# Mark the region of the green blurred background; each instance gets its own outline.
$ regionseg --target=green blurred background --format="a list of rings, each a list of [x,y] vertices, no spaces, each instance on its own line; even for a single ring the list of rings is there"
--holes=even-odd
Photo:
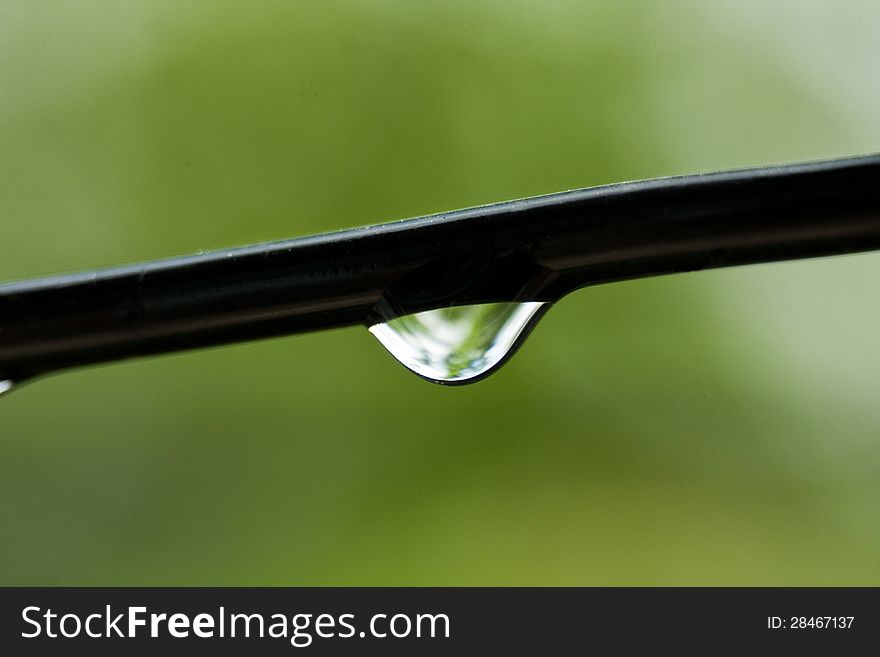
[[[393,361],[365,330],[355,328],[85,369],[48,378],[3,398],[0,408],[0,580],[2,584],[238,585],[421,584],[880,584],[880,254],[641,280],[580,291],[551,311],[516,358],[497,375],[472,387],[444,388],[424,383]],[[606,182],[880,150],[880,4],[868,2],[333,2],[3,2],[0,11],[0,278],[4,280],[300,235]]]

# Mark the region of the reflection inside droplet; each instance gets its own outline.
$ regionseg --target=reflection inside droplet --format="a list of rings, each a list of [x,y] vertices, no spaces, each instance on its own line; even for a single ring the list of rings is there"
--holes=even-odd
[[[463,383],[482,377],[504,362],[525,336],[548,304],[533,302],[498,303],[458,306],[405,315],[371,326],[369,330],[395,358],[413,372],[429,380],[440,383]]]
[[[14,386],[14,382],[10,380],[0,380],[0,396],[10,391]]]

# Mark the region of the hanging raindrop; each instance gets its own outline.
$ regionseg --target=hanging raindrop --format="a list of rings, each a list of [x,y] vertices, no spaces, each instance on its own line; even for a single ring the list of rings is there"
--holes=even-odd
[[[503,364],[516,349],[549,306],[546,302],[530,301],[480,304],[449,307],[400,316],[371,326],[369,330],[396,359],[414,373],[430,381],[443,384],[459,384],[472,382],[484,377]]]

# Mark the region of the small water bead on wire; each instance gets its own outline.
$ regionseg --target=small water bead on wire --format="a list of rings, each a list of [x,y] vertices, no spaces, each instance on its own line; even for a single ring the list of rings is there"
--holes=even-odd
[[[485,377],[503,364],[518,347],[549,306],[546,302],[530,301],[526,302],[505,302],[456,306],[398,316],[373,325],[368,329],[398,361],[414,373],[432,382],[443,384],[461,384],[473,382]]]

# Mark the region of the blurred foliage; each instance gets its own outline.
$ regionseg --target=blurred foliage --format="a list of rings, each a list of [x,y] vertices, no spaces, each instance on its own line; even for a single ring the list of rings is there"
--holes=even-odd
[[[877,294],[880,255],[867,255],[661,278],[601,287],[574,294],[551,311],[516,358],[493,378],[471,387],[448,389],[424,383],[393,362],[364,330],[354,328],[86,369],[46,378],[6,397],[0,406],[0,581],[4,584],[880,584],[880,305]],[[0,279],[9,279],[293,236],[611,181],[880,150],[880,6],[867,2],[389,2],[3,2],[0,9]]]

